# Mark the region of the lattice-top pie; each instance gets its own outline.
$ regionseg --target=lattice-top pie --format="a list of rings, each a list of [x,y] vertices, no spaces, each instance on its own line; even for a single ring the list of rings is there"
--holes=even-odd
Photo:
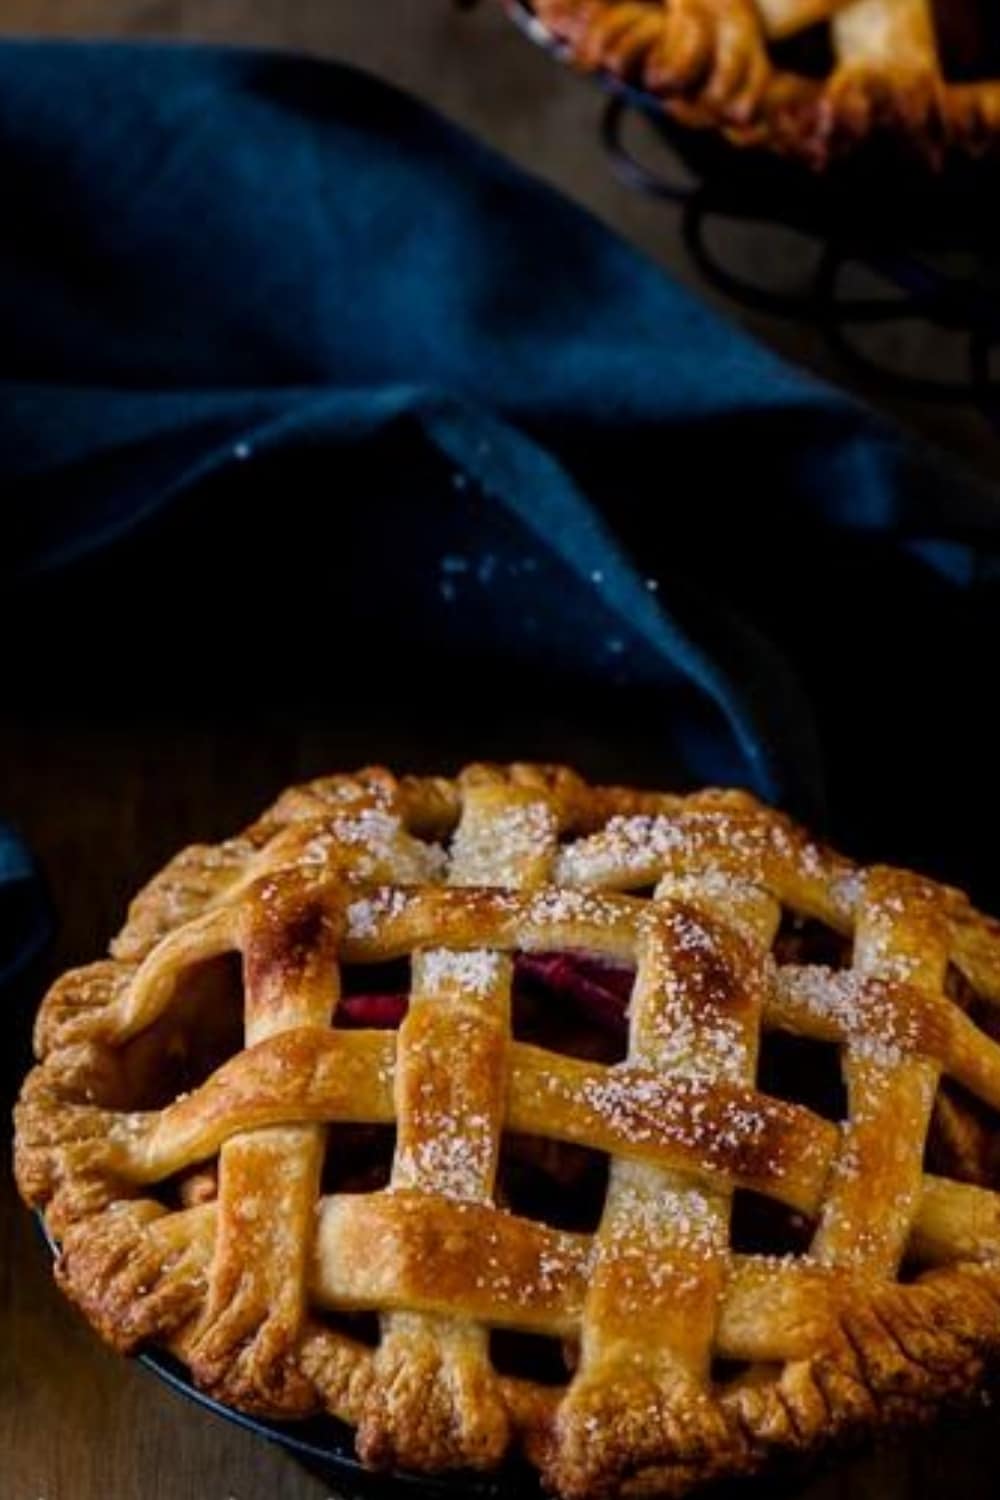
[[[690,125],[720,128],[736,143],[769,146],[820,165],[834,152],[884,128],[912,138],[933,160],[940,160],[950,144],[976,152],[995,142],[1000,132],[1000,9],[994,0],[532,0],[539,19],[567,43],[582,67],[606,69],[661,95],[669,112]]]
[[[921,1417],[980,1388],[1000,1340],[1000,1199],[995,1188],[1000,1047],[988,1031],[1000,994],[1000,928],[955,892],[900,869],[857,868],[742,792],[706,791],[685,797],[588,786],[564,768],[478,766],[450,781],[364,772],[293,789],[241,837],[181,853],[138,897],[108,959],[63,976],[44,1001],[36,1031],[38,1059],[18,1106],[16,1158],[20,1186],[60,1244],[57,1279],[102,1334],[122,1351],[159,1342],[185,1361],[199,1385],[235,1407],[285,1418],[329,1412],[351,1424],[365,1462],[425,1471],[493,1467],[520,1450],[562,1497],[671,1494],[838,1436]]]

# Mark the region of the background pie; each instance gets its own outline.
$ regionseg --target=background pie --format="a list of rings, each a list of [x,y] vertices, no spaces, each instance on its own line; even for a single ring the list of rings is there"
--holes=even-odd
[[[940,161],[950,145],[977,152],[994,144],[1000,127],[1000,11],[992,0],[532,0],[538,17],[568,44],[581,67],[605,69],[660,95],[671,114],[691,125],[718,128],[736,143],[767,146],[821,165],[834,153],[880,130],[905,136],[933,160]]]

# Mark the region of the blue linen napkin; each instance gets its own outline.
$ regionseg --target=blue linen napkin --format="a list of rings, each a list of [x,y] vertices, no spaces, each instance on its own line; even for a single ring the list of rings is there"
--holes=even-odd
[[[19,42],[0,45],[0,530],[0,632],[13,643],[3,671],[13,698],[43,674],[50,695],[143,651],[140,679],[167,696],[203,673],[207,691],[257,692],[290,673],[323,705],[352,684],[443,684],[456,704],[491,672],[594,707],[613,740],[619,704],[648,704],[648,736],[691,780],[738,780],[864,851],[917,860],[1000,898],[990,850],[1000,829],[993,773],[991,681],[1000,521],[997,496],[713,316],[599,223],[402,94],[345,66],[265,53],[180,47]]]
[[[12,826],[0,821],[0,994],[12,987],[44,950],[52,931],[52,913],[48,890],[40,871]],[[11,1053],[9,1039],[0,1059],[0,1074]]]

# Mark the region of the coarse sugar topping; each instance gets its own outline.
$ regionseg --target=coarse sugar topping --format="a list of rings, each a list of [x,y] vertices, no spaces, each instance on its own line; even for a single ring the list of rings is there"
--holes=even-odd
[[[653,878],[665,868],[694,870],[717,861],[731,873],[735,870],[748,879],[763,878],[769,866],[787,864],[794,867],[802,878],[814,883],[828,873],[829,859],[819,845],[798,835],[780,818],[727,811],[693,811],[676,814],[616,815],[609,820],[602,831],[565,848],[557,864],[557,877],[573,884],[633,878]]]
[[[918,1051],[922,1040],[919,1012],[910,1001],[909,992],[897,983],[871,977],[853,970],[834,970],[821,966],[779,968],[777,975],[777,990],[819,1021],[831,1024],[857,1055],[892,1066]]]
[[[436,949],[424,953],[421,957],[422,985],[425,990],[456,989],[472,995],[486,995],[495,987],[499,979],[501,958],[496,952],[484,950],[455,951]]]
[[[417,1188],[436,1192],[447,1198],[488,1202],[487,1167],[492,1155],[492,1134],[490,1120],[485,1114],[473,1114],[458,1118],[443,1112],[436,1120],[433,1134],[414,1141],[397,1153],[393,1176],[392,1188]]]
[[[753,1158],[756,1173],[780,1174],[782,1163],[762,1155],[770,1136],[768,1116],[759,1098],[749,1090],[724,1090],[716,1083],[692,1077],[661,1077],[623,1064],[604,1069],[602,1076],[585,1079],[580,1090],[581,1101],[611,1127],[618,1137],[637,1146],[663,1140],[695,1155],[703,1166],[726,1171],[732,1160]]]
[[[550,885],[531,897],[524,917],[529,924],[541,926],[575,924],[602,927],[615,927],[624,922],[635,919],[635,915],[622,900],[587,891]]]
[[[376,937],[383,924],[401,918],[411,904],[412,894],[403,888],[392,886],[383,886],[350,902],[347,908],[347,932],[349,937],[357,939]]]
[[[534,801],[502,807],[490,821],[486,832],[478,826],[469,831],[460,822],[452,843],[452,878],[462,884],[494,884],[517,886],[523,878],[525,870],[533,866],[556,846],[557,820],[553,809],[544,801]]]
[[[388,864],[395,878],[406,881],[433,881],[440,878],[445,864],[445,853],[437,844],[424,842],[405,831],[398,815],[380,807],[367,806],[355,811],[338,815],[331,824],[330,835],[339,844],[357,848],[369,857],[370,863],[361,865],[359,873],[370,873],[381,864]]]

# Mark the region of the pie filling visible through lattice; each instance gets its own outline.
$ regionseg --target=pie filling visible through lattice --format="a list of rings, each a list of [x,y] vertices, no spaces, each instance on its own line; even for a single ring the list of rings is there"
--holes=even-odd
[[[530,0],[537,17],[567,46],[580,67],[605,70],[660,96],[667,110],[686,125],[719,129],[738,145],[765,146],[824,166],[831,156],[878,132],[906,137],[937,163],[952,146],[978,154],[1000,138],[1000,11],[993,0]]]
[[[62,976],[36,1022],[37,1058],[17,1106],[16,1169],[21,1190],[59,1244],[57,1279],[104,1337],[125,1352],[156,1342],[183,1360],[202,1389],[241,1409],[287,1419],[328,1412],[351,1425],[366,1463],[419,1470],[492,1469],[520,1451],[562,1497],[670,1494],[885,1425],[916,1421],[982,1390],[1000,1343],[1000,1043],[1000,925],[974,911],[962,894],[900,869],[856,867],[742,792],[707,791],[685,796],[589,786],[566,768],[469,766],[455,781],[366,771],[291,789],[242,836],[183,852],[137,896],[109,958]]]

